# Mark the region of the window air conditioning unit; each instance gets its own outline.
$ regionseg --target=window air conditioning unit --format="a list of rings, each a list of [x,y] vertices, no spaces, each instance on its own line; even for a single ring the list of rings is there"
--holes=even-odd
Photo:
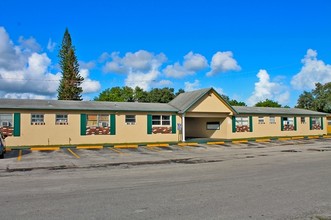
[[[108,127],[110,125],[106,122],[102,122],[101,125],[103,127]]]
[[[136,123],[134,122],[128,122],[125,124],[130,125],[134,125]]]
[[[1,125],[4,127],[6,127],[10,126],[10,123],[7,121],[2,121]]]

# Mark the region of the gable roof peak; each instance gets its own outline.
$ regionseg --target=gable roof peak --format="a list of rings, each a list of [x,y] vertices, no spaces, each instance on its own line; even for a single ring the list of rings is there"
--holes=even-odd
[[[210,88],[206,88],[192,91],[188,92],[182,93],[179,95],[174,99],[168,103],[170,105],[178,109],[180,111],[177,113],[184,113],[190,108],[198,101],[207,94],[214,93],[220,100],[224,101],[233,112],[237,112],[215,91],[211,86]]]

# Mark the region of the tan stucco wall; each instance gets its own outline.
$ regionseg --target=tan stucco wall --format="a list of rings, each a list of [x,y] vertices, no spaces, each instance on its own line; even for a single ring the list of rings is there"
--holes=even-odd
[[[147,134],[147,113],[137,113],[133,112],[127,113],[116,113],[116,135],[88,135],[84,136],[80,135],[80,113],[93,114],[112,114],[112,112],[78,112],[35,111],[32,113],[39,113],[44,114],[45,125],[31,125],[31,111],[21,111],[21,135],[18,137],[9,137],[5,140],[8,146],[22,146],[45,145],[67,145],[71,144],[75,145],[82,144],[126,143],[149,142],[165,142],[178,141],[179,135],[177,129],[175,134]],[[65,114],[68,113],[68,125],[55,125],[55,114]],[[136,125],[127,125],[125,122],[125,114],[136,114]],[[151,113],[157,115],[172,115],[173,113],[157,113]],[[178,115],[175,120],[180,123],[180,118]]]
[[[189,112],[194,112],[192,113],[199,112],[209,112],[222,113],[226,113],[232,115],[232,113],[231,111],[222,100],[221,100],[213,93],[209,93],[211,94],[207,94],[190,108],[188,111]]]
[[[136,143],[147,142],[175,142],[181,140],[181,134],[176,130],[176,134],[147,134],[147,113],[135,112],[122,112],[116,113],[116,135],[90,135],[82,136],[80,133],[80,117],[81,113],[90,114],[114,114],[114,112],[84,112],[72,111],[68,112],[64,111],[14,111],[21,113],[21,133],[19,137],[9,137],[5,140],[8,146],[60,145],[96,144]],[[297,117],[297,131],[281,131],[280,116],[275,116],[276,124],[269,124],[269,116],[265,116],[265,124],[258,124],[258,116],[253,116],[253,132],[232,132],[232,122],[231,117],[220,113],[206,113],[204,107],[201,107],[203,117],[198,117],[199,112],[191,113],[193,117],[186,118],[186,136],[220,138],[230,139],[243,138],[266,137],[297,136],[322,135],[327,134],[327,120],[324,116],[323,122],[324,126],[324,130],[310,130],[309,125],[309,117],[306,117],[306,124],[301,124],[300,117]],[[31,112],[36,113],[43,113],[45,116],[45,125],[31,125]],[[68,114],[69,125],[55,125],[55,114]],[[125,114],[136,114],[136,125],[125,125]],[[206,130],[206,122],[220,121],[220,130]],[[148,114],[161,115],[172,115],[173,113],[155,113]],[[176,123],[181,123],[181,115],[176,116]],[[10,111],[2,110],[0,113],[9,113]]]

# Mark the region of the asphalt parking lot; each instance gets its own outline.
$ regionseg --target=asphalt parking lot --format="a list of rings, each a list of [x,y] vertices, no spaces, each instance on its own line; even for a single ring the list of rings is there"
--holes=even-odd
[[[99,148],[89,149],[61,148],[50,150],[14,150],[7,154],[5,159],[0,160],[0,176],[1,182],[0,193],[3,198],[0,203],[0,211],[4,219],[164,219],[255,219],[259,220],[272,219],[312,220],[331,219],[331,191],[329,186],[331,181],[331,138],[320,138],[318,139],[285,139],[267,142],[243,142],[199,144],[195,146],[175,145],[159,147],[143,146],[136,148]]]
[[[237,159],[252,159],[262,157],[300,153],[310,154],[331,151],[331,138],[317,138],[315,139],[286,139],[274,141],[265,141],[257,142],[243,141],[224,143],[219,142],[204,144],[180,145],[161,145],[120,148],[96,146],[77,148],[60,148],[54,149],[36,148],[16,150],[12,150],[5,155],[5,159],[0,160],[0,171],[8,172],[29,170],[36,169],[61,169],[78,168],[101,167],[130,166],[150,164],[185,163],[187,164],[218,162]]]

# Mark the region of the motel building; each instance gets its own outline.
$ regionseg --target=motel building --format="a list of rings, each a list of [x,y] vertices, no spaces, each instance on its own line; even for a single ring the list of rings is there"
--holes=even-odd
[[[292,108],[274,108],[231,106],[212,88],[209,88],[183,93],[168,103],[107,102],[85,101],[38,100],[6,99],[0,99],[0,129],[4,135],[8,136],[6,140],[7,146],[50,146],[58,145],[62,146],[92,144],[103,144],[107,145],[129,143],[186,142],[193,138],[206,138],[228,140],[246,138],[252,138],[326,135],[328,125],[327,114],[308,110]]]

